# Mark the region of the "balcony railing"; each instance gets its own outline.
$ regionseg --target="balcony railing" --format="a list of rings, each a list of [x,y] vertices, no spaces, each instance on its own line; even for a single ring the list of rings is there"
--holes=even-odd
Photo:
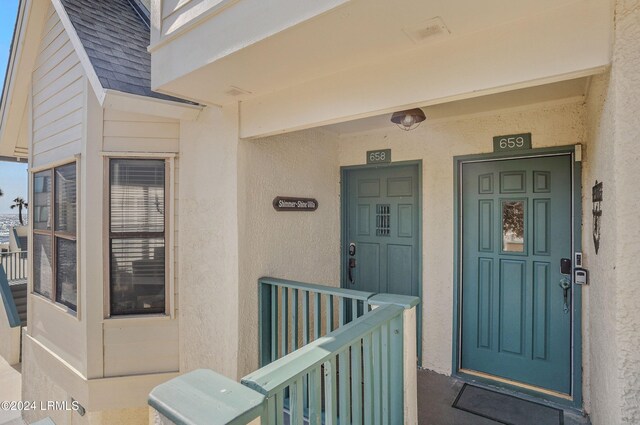
[[[12,252],[0,253],[0,264],[3,268],[9,281],[20,280],[26,280],[28,275],[28,270],[27,251],[20,251],[18,252]]]
[[[3,310],[6,315],[9,327],[14,328],[21,326],[23,322],[17,305],[13,288],[8,279],[3,266],[0,263],[0,299],[1,301],[0,310]],[[26,299],[24,299],[25,305],[26,303]]]
[[[149,401],[161,423],[231,425],[246,425],[259,418],[262,425],[299,424],[416,424],[416,386],[415,309],[419,298],[386,294],[375,294],[263,277],[260,281],[260,343],[262,368],[244,377],[240,384],[209,370],[198,370],[174,379],[155,388],[150,395]]]
[[[369,300],[374,293],[339,288],[272,278],[260,278],[259,283],[260,299],[259,310],[260,355],[261,367],[284,356],[316,339],[340,327],[371,310]]]

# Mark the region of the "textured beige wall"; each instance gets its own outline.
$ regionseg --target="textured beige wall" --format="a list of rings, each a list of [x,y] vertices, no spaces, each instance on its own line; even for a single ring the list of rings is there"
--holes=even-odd
[[[619,304],[616,326],[618,338],[619,360],[617,376],[620,380],[621,402],[621,422],[627,424],[640,424],[640,280],[637,276],[638,270],[637,262],[640,255],[640,216],[638,212],[638,202],[640,198],[640,186],[638,182],[640,175],[640,154],[638,150],[640,139],[640,128],[638,120],[640,116],[640,0],[620,0],[616,10],[616,33],[613,70],[617,96],[615,155],[615,169],[619,171],[617,178],[617,210],[616,219],[618,252],[616,264],[617,289]]]
[[[339,286],[340,260],[339,175],[337,137],[317,130],[311,130],[250,141],[241,141],[239,149],[239,210],[240,218],[239,229],[240,239],[239,300],[239,351],[239,377],[255,370],[258,364],[258,290],[257,281],[259,277],[268,276],[329,285]],[[319,206],[315,212],[276,212],[271,204],[275,196],[296,196],[317,198]]]
[[[179,171],[180,191],[180,202],[178,210],[178,253],[180,292],[177,298],[180,341],[180,371],[185,372],[199,368],[211,368],[229,377],[236,378],[238,363],[238,209],[237,109],[232,107],[224,108],[211,107],[204,110],[196,122],[184,122],[181,126],[181,166]]]
[[[423,232],[423,317],[422,347],[423,351],[423,367],[449,375],[452,371],[453,288],[454,210],[454,156],[493,152],[492,137],[498,135],[532,132],[533,148],[569,145],[583,143],[584,109],[580,103],[573,103],[536,106],[519,110],[502,111],[458,118],[426,121],[416,130],[407,133],[392,126],[388,129],[342,138],[339,147],[340,166],[364,163],[366,150],[392,148],[392,161],[422,160]]]
[[[614,141],[612,92],[613,88],[609,83],[610,75],[606,74],[593,79],[586,104],[587,124],[586,136],[589,146],[586,155],[584,174],[583,207],[584,211],[583,232],[583,249],[585,265],[589,270],[590,285],[585,290],[585,303],[589,305],[590,314],[585,323],[583,334],[585,346],[590,351],[583,365],[586,375],[589,379],[587,386],[590,397],[590,405],[585,407],[591,412],[593,424],[608,424],[607,420],[615,417],[619,408],[620,392],[616,377],[616,364],[617,340],[615,336],[615,329],[617,302],[615,291],[616,238],[616,188],[614,182]],[[590,188],[595,184],[595,180],[603,181],[604,196],[600,248],[596,257],[592,235],[593,221]]]
[[[640,340],[640,287],[637,276],[637,259],[640,254],[640,223],[637,206],[640,198],[638,142],[640,138],[638,119],[640,112],[640,0],[617,0],[613,57],[611,72],[593,82],[587,105],[590,154],[589,186],[597,179],[603,182],[603,195],[600,251],[597,256],[593,255],[593,244],[590,240],[592,217],[587,212],[585,222],[585,244],[588,248],[587,264],[591,271],[591,281],[589,299],[591,310],[589,334],[591,353],[590,373],[591,381],[591,412],[593,424],[640,424]],[[585,208],[591,208],[590,195],[586,193]]]

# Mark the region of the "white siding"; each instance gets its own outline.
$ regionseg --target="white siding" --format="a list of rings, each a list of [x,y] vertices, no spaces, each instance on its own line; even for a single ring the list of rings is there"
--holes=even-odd
[[[31,120],[33,162],[31,167],[43,167],[64,160],[71,159],[81,151],[84,128],[83,123],[83,109],[85,105],[85,75],[78,58],[55,10],[50,5],[32,77]],[[29,334],[82,374],[86,374],[86,337],[81,321],[38,295],[32,295],[29,304]],[[78,287],[81,291],[82,285],[79,281]]]
[[[104,328],[104,377],[178,371],[179,368],[179,340],[177,319],[157,318],[120,319],[116,318],[105,321]],[[122,153],[179,153],[180,125],[179,121],[150,115],[125,112],[113,109],[105,109],[103,129],[103,151]],[[173,190],[174,231],[170,243],[177,253],[177,212],[178,192],[177,169],[179,161],[175,160],[172,186]],[[177,304],[177,256],[174,255],[173,271],[174,283],[174,309]]]
[[[104,116],[104,150],[108,152],[170,152],[177,153],[179,149],[179,132],[180,126],[179,121],[165,118],[110,109],[106,109]]]
[[[33,167],[40,167],[56,161],[67,159],[80,152],[83,130],[84,81],[85,76],[80,62],[57,14],[51,6],[42,36],[33,76],[32,94]]]

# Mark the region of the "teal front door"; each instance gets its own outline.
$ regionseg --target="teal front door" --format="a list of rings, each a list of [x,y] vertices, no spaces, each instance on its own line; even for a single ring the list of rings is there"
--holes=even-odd
[[[463,371],[496,377],[504,381],[523,384],[563,394],[571,394],[571,287],[565,292],[559,284],[563,278],[560,267],[561,258],[572,259],[572,202],[571,157],[566,155],[533,158],[462,163],[462,253],[461,334],[460,367]]]
[[[360,168],[347,170],[344,174],[343,189],[346,210],[344,216],[346,220],[342,252],[344,257],[343,278],[343,287],[351,289],[380,293],[390,293],[419,296],[419,221],[421,214],[419,210],[419,186],[417,165],[394,165],[371,168]]]

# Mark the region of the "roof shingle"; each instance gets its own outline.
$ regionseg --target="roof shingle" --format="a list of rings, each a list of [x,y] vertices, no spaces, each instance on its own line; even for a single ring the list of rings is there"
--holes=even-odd
[[[186,103],[192,103],[187,101],[155,92],[151,90],[151,54],[146,50],[150,42],[150,31],[147,24],[128,0],[62,0],[65,9],[82,43],[103,88],[149,97]]]

